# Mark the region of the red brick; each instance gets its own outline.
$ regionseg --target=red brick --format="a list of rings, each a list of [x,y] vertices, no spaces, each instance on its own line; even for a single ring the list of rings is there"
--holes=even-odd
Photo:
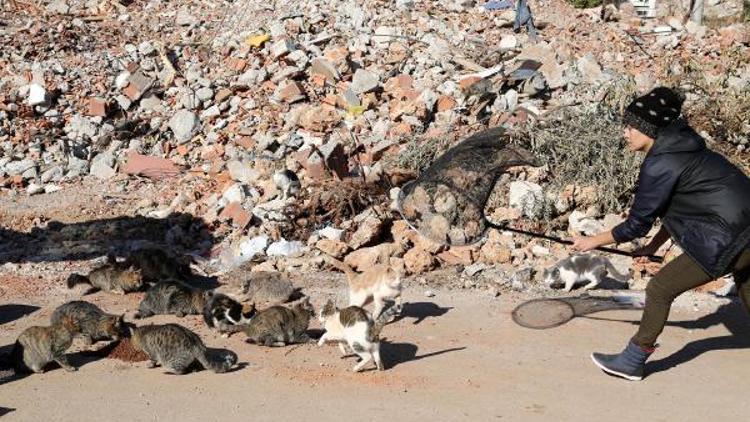
[[[101,98],[95,97],[90,97],[88,100],[88,106],[87,115],[92,116],[96,116],[107,117],[107,105],[105,100]]]
[[[127,162],[122,169],[124,173],[132,175],[139,175],[151,178],[159,179],[176,176],[180,173],[180,169],[170,159],[144,155],[132,152],[128,156]]]
[[[458,103],[450,96],[444,95],[438,98],[437,105],[437,111],[440,112],[453,109]]]
[[[243,229],[247,227],[252,220],[252,214],[243,208],[239,202],[231,202],[220,213],[219,217],[223,219],[231,219],[232,221],[238,228]]]

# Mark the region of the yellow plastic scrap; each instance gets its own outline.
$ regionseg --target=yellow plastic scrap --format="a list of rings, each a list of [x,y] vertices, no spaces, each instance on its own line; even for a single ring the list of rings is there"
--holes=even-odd
[[[366,109],[365,107],[360,105],[361,106],[349,106],[347,109],[347,113],[352,116],[356,117],[363,114]]]
[[[248,37],[245,41],[246,44],[253,47],[260,47],[266,42],[270,40],[270,35],[266,34],[259,34],[261,35],[256,35]]]

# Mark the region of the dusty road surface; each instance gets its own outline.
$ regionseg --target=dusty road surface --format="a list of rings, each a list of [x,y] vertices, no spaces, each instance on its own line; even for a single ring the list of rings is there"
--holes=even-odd
[[[580,421],[624,420],[663,421],[747,420],[750,404],[746,399],[750,376],[750,320],[738,306],[705,296],[689,296],[676,307],[643,383],[630,383],[604,375],[589,361],[591,351],[619,351],[634,331],[639,311],[611,311],[578,318],[561,327],[540,331],[525,329],[512,323],[510,311],[533,294],[504,292],[498,298],[484,290],[449,288],[463,283],[438,282],[424,276],[425,284],[410,279],[405,292],[406,305],[403,318],[385,327],[382,352],[386,370],[352,374],[353,358],[341,359],[335,345],[267,348],[246,344],[242,334],[225,339],[207,330],[199,316],[153,318],[143,322],[179,322],[197,331],[209,347],[229,348],[239,354],[241,367],[231,373],[217,374],[204,370],[181,376],[166,374],[162,368],[146,369],[146,362],[127,362],[94,355],[77,339],[69,352],[79,370],[73,374],[53,366],[45,373],[12,380],[0,385],[0,404],[3,421],[152,421],[409,420],[531,420]],[[159,194],[160,188],[141,189],[132,199],[110,194],[98,186],[85,186],[76,190],[0,202],[0,225],[20,234],[21,253],[6,244],[0,251],[0,346],[5,352],[22,330],[32,325],[46,325],[55,306],[81,297],[81,289],[68,290],[63,283],[70,271],[86,271],[92,263],[86,260],[103,254],[114,235],[106,226],[79,226],[89,243],[77,241],[78,231],[56,229],[48,242],[39,242],[33,229],[51,220],[69,224],[124,216],[141,197]],[[295,274],[293,280],[302,287],[318,308],[331,296],[345,302],[344,277],[338,273]],[[111,313],[123,313],[130,321],[143,293],[121,296],[99,293],[84,297]],[[90,239],[97,237],[105,242],[90,250]],[[431,298],[424,295],[427,288],[435,293]],[[310,329],[320,329],[316,320]]]
[[[224,339],[203,328],[198,316],[188,316],[179,322],[197,330],[209,346],[229,348],[239,353],[242,368],[228,374],[215,374],[205,370],[182,376],[166,374],[162,368],[147,369],[144,362],[131,363],[74,353],[71,361],[81,368],[74,374],[58,368],[0,385],[0,406],[8,409],[4,421],[74,420],[81,421],[122,420],[146,421],[151,420],[343,420],[429,420],[638,420],[659,421],[744,420],[750,405],[745,399],[749,376],[750,325],[738,305],[724,305],[715,316],[700,317],[703,312],[681,309],[674,313],[645,381],[635,384],[606,376],[593,366],[588,355],[592,350],[617,350],[633,331],[638,312],[617,311],[594,314],[594,318],[578,318],[556,329],[537,331],[517,327],[508,314],[523,297],[506,295],[494,298],[474,292],[436,291],[435,297],[427,299],[416,288],[407,294],[406,316],[383,329],[385,372],[369,371],[357,374],[348,371],[354,364],[353,358],[341,359],[336,346],[267,349],[243,343],[243,334]],[[25,326],[46,323],[54,305],[76,296],[61,289],[57,294],[41,298],[13,298],[12,303],[42,306],[30,315],[16,320],[5,305],[0,344],[9,345]],[[99,293],[88,298],[113,313],[135,308],[137,297],[115,298]],[[318,303],[336,292],[335,288],[311,290]],[[159,317],[154,321],[169,321],[177,317]],[[76,340],[74,352],[85,347]]]

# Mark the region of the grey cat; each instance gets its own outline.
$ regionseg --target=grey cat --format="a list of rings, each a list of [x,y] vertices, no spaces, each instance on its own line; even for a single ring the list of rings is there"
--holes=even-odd
[[[92,286],[93,290],[101,290],[121,294],[138,291],[144,286],[140,271],[132,267],[110,262],[92,270],[87,276],[75,273],[69,276],[67,280],[67,286],[71,289],[78,284],[87,284]]]
[[[18,372],[29,372],[42,373],[47,365],[53,361],[57,362],[61,367],[68,371],[78,370],[68,362],[65,352],[72,344],[75,328],[75,322],[69,318],[63,318],[60,324],[56,324],[48,327],[33,326],[23,331],[16,341],[10,354],[10,359]]]
[[[564,287],[564,291],[569,292],[577,282],[584,281],[589,281],[584,287],[584,290],[588,290],[599,285],[605,277],[609,274],[616,280],[624,283],[628,281],[629,276],[619,273],[607,258],[598,255],[590,254],[578,254],[569,257],[558,262],[554,265],[544,271],[544,283],[550,287],[555,288]]]
[[[240,283],[238,296],[241,297],[243,302],[251,302],[257,304],[276,305],[289,301],[299,290],[295,288],[291,281],[281,273],[277,272],[266,272],[261,271],[250,273],[247,278]]]
[[[185,374],[193,363],[197,360],[203,367],[217,373],[228,372],[237,362],[237,355],[233,352],[227,351],[220,355],[210,352],[197,334],[186,328],[176,324],[167,324],[163,325],[149,325],[138,327],[130,326],[131,343],[135,349],[143,351],[150,359],[149,368],[161,365],[176,374]]]
[[[242,331],[254,316],[256,312],[254,304],[245,306],[226,295],[220,293],[210,292],[206,292],[206,302],[203,311],[204,320],[209,327],[215,328],[220,332],[228,336],[236,332]]]
[[[86,344],[90,345],[97,341],[110,340],[118,340],[123,333],[124,328],[122,315],[114,315],[103,312],[100,308],[91,303],[83,301],[72,301],[59,306],[53,313],[51,319],[52,325],[58,325],[62,323],[63,319],[68,318],[73,322],[74,326],[73,334],[81,336]]]
[[[314,314],[314,310],[307,297],[289,308],[282,306],[274,306],[258,312],[243,330],[249,339],[245,341],[265,346],[284,346],[288,344],[309,342],[310,340],[306,333],[311,318]]]
[[[204,309],[206,301],[206,296],[204,291],[197,289],[175,280],[160,282],[154,285],[147,291],[145,296],[139,305],[139,310],[134,316],[136,319],[148,317],[158,314],[172,314],[182,317],[189,314],[201,314]]]

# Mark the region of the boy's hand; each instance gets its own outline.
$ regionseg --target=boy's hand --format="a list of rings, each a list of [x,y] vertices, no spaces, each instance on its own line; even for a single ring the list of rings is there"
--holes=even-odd
[[[573,243],[571,247],[573,250],[581,252],[587,252],[595,249],[600,246],[599,241],[595,237],[589,236],[583,236],[581,237],[575,237],[571,239]]]

